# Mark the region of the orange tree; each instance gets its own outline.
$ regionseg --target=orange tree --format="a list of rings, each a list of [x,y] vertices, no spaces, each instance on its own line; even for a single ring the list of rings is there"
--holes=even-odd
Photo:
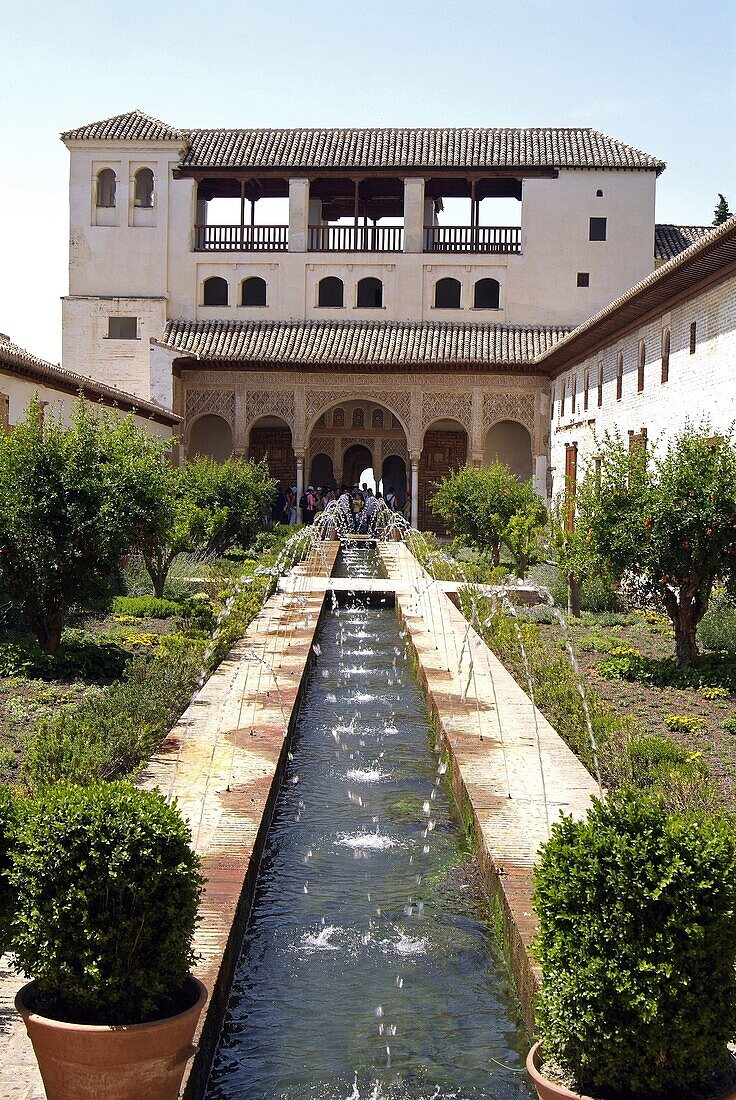
[[[630,573],[663,603],[675,631],[677,663],[689,667],[697,661],[697,628],[706,611],[715,581],[720,580],[731,586],[736,580],[736,443],[731,432],[723,437],[713,436],[706,422],[697,426],[688,424],[660,454],[652,454],[642,447],[629,448],[618,434],[607,434],[602,441],[599,472],[587,474],[577,498],[579,522],[592,555],[610,568],[618,578]]]
[[[519,481],[507,466],[498,462],[478,468],[465,465],[439,482],[429,504],[432,510],[444,519],[450,533],[460,538],[484,554],[490,552],[494,566],[499,564],[501,542],[506,541],[514,544],[520,532],[508,529],[513,516],[523,513],[536,529],[546,521],[546,512],[531,483]],[[525,556],[528,561],[528,545]]]
[[[52,654],[58,650],[66,617],[72,604],[82,604],[104,592],[125,556],[139,540],[156,508],[157,481],[153,474],[169,444],[153,440],[130,417],[123,419],[111,412],[93,413],[80,397],[70,424],[66,427],[57,416],[43,415],[37,399],[31,402],[24,420],[11,432],[0,436],[0,569],[17,603],[22,605],[29,624],[43,650]]]

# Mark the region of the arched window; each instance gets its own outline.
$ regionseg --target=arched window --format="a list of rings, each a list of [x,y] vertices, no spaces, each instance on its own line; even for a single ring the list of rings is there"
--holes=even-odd
[[[243,280],[241,290],[241,306],[265,307],[267,303],[267,286],[265,280],[259,277],[250,277]]]
[[[619,352],[617,358],[616,385],[616,400],[622,400],[623,378],[623,353]]]
[[[206,306],[228,306],[228,285],[226,280],[221,277],[209,277],[204,282],[204,287],[203,304]]]
[[[154,184],[154,178],[152,170],[146,167],[142,167],[135,173],[134,182],[134,203],[135,207],[144,208],[153,208]]]
[[[644,389],[645,373],[645,365],[646,353],[645,340],[639,341],[638,356],[637,390],[637,392],[642,392]]]
[[[449,277],[438,280],[435,286],[435,290],[434,307],[445,309],[459,309],[461,302],[461,286],[460,281],[454,278]]]
[[[332,422],[334,427],[343,427],[345,423],[345,410],[341,407],[336,407],[333,412]]]
[[[361,408],[357,408],[353,410],[352,417],[352,428],[364,428],[364,410]]]
[[[343,307],[344,303],[344,285],[341,279],[330,276],[320,280],[318,287],[318,306],[323,307]]]
[[[474,301],[473,305],[475,309],[500,309],[500,284],[496,279],[490,278],[484,278],[477,281],[474,288]]]
[[[110,208],[114,208],[116,204],[116,177],[113,169],[105,168],[100,171],[97,176],[96,191],[96,203],[97,207]]]
[[[359,280],[357,287],[357,308],[379,308],[383,306],[383,285],[380,279],[373,277],[367,277]]]
[[[372,413],[372,428],[383,428],[384,423],[383,410],[379,409],[374,409]]]
[[[661,383],[665,383],[668,381],[669,373],[670,349],[670,328],[664,328],[662,335],[661,379]]]

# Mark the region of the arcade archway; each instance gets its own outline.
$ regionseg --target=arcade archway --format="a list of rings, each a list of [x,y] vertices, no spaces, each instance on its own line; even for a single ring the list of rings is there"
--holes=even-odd
[[[484,451],[484,464],[489,465],[497,461],[505,464],[520,481],[529,481],[533,475],[532,440],[529,431],[520,423],[510,420],[498,421],[491,427],[486,435]]]
[[[296,460],[293,448],[291,431],[287,423],[278,416],[264,416],[255,421],[250,429],[248,443],[248,456],[253,461],[266,460],[270,475],[277,480],[284,490],[296,484]]]
[[[432,510],[429,503],[438,482],[450,473],[466,464],[468,453],[468,435],[466,429],[455,419],[440,419],[431,424],[424,435],[419,471],[419,528],[441,534],[446,533],[443,521]]]
[[[187,451],[188,457],[209,457],[220,463],[231,457],[233,446],[233,438],[231,426],[223,417],[215,414],[206,414],[197,418],[191,426]]]

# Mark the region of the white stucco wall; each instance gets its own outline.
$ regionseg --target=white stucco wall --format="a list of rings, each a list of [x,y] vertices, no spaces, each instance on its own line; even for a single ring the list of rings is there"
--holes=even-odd
[[[68,393],[55,389],[51,383],[42,383],[20,377],[6,372],[0,364],[0,393],[9,398],[9,426],[13,427],[23,420],[27,409],[34,396],[46,403],[46,409],[49,414],[59,415],[64,424],[69,424],[78,399],[77,395]],[[177,433],[171,426],[157,422],[144,415],[136,414],[134,418],[137,425],[143,428],[153,437],[159,439],[166,439]],[[94,409],[109,408],[122,418],[129,415],[125,410],[93,400],[86,399],[87,406]]]
[[[650,446],[661,447],[681,429],[688,419],[696,421],[708,417],[714,433],[725,432],[736,418],[736,276],[731,276],[649,320],[557,377],[553,384],[551,455],[555,493],[563,488],[565,443],[577,442],[581,475],[598,449],[596,438],[600,439],[605,431],[616,429],[625,437],[646,427]],[[668,382],[661,382],[662,332],[667,326],[670,330],[670,356]],[[638,392],[638,348],[643,339],[646,350],[643,392]],[[617,354],[623,353],[623,380],[621,400],[616,399]],[[584,371],[591,372],[588,411],[584,409]],[[599,364],[603,364],[603,402],[598,406],[597,381]],[[696,322],[696,351],[690,355],[690,323]],[[571,409],[572,378],[576,379],[576,410]],[[565,416],[560,415],[563,385],[566,389]]]
[[[522,216],[523,255],[428,254],[417,251],[394,254],[193,252],[196,196],[194,180],[172,178],[180,154],[176,143],[70,143],[70,292],[63,309],[63,366],[147,396],[152,392],[147,338],[160,338],[167,318],[238,320],[362,319],[463,321],[508,324],[577,324],[653,270],[655,172],[561,170],[558,180],[526,179],[523,185]],[[135,349],[105,339],[108,314],[116,312],[141,318],[140,341]],[[132,197],[132,178],[140,166],[151,167],[155,180],[154,210],[135,210]],[[95,177],[102,167],[111,167],[118,177],[116,209],[99,211],[95,205]],[[435,282],[449,274],[462,282],[461,310],[438,310],[433,307]],[[336,275],[345,282],[345,307],[325,309],[317,306],[317,282],[326,275]],[[356,281],[368,274],[384,283],[384,303],[380,309],[356,308]],[[499,310],[473,309],[473,283],[486,276],[498,280],[501,289]],[[268,294],[266,307],[238,306],[240,282],[253,274],[267,282]],[[228,281],[230,293],[228,307],[203,306],[203,279],[218,274]],[[291,223],[305,223],[306,193],[301,181],[294,181]],[[588,225],[591,215],[608,218],[608,240],[589,242]],[[420,217],[425,208],[421,181],[410,181],[409,211]],[[590,288],[577,288],[577,271],[590,272]]]

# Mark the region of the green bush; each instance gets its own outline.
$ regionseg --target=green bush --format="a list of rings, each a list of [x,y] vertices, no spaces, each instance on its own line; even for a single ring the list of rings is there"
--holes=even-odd
[[[7,786],[0,786],[0,955],[9,949],[11,923],[15,914],[15,891],[8,878],[11,862],[11,852],[14,845],[17,825],[17,799]]]
[[[21,676],[50,681],[82,679],[100,682],[110,681],[121,676],[131,656],[129,652],[114,643],[100,641],[84,636],[81,632],[68,630],[64,632],[60,646],[54,654],[44,652],[34,640],[24,639],[0,644],[0,677]]]
[[[83,788],[64,783],[46,789],[31,803],[20,821],[10,877],[19,902],[12,944],[18,969],[35,978],[37,992],[34,1007],[55,1017],[77,1022],[118,1025],[149,1021],[175,1010],[193,960],[192,941],[202,883],[198,859],[190,847],[190,833],[176,808],[169,806],[158,792],[140,791],[123,782]]]
[[[698,638],[702,646],[709,650],[723,653],[736,654],[736,605],[721,591],[711,597],[709,608],[701,622],[698,631]]]
[[[627,746],[627,754],[631,769],[631,783],[642,789],[669,785],[676,775],[694,784],[698,779],[705,781],[707,777],[707,770],[701,758],[685,751],[666,738],[653,735],[648,735],[632,739]]]
[[[162,647],[160,655],[132,661],[123,680],[111,685],[95,696],[42,721],[28,747],[26,758],[26,775],[36,789],[50,782],[67,781],[82,784],[119,778],[137,770],[147,760],[186,706],[195,688],[206,642],[184,639],[177,650],[172,644]]]
[[[658,687],[673,687],[683,689],[700,689],[706,687],[724,687],[731,693],[736,693],[736,658],[727,655],[715,654],[699,657],[695,665],[682,667],[673,658],[651,659],[632,651],[617,656],[613,655],[599,665],[598,670],[605,679],[646,682]]]
[[[729,733],[736,734],[736,717],[728,717],[723,719],[721,723],[721,727]]]
[[[610,579],[601,574],[597,574],[583,580],[580,585],[580,610],[593,613],[604,612],[620,612],[622,607],[620,598]],[[568,601],[568,591],[566,579],[559,574],[551,590],[555,603],[561,608],[566,609]]]
[[[182,609],[179,602],[167,599],[145,595],[143,596],[118,596],[113,600],[112,609],[115,614],[132,616],[138,618],[152,618],[165,619],[180,614]]]
[[[664,718],[664,723],[668,728],[674,732],[695,733],[702,732],[706,727],[707,723],[702,717],[685,715],[670,715]]]
[[[638,794],[620,794],[607,803],[595,801],[586,821],[576,822],[567,816],[554,826],[535,872],[535,907],[540,919],[537,954],[545,975],[538,1005],[540,1033],[545,1058],[554,1059],[572,1075],[577,1090],[605,1097],[671,1096],[702,1081],[726,1059],[726,1045],[736,1030],[736,924],[733,913],[736,884],[736,851],[731,823],[716,815],[668,814],[658,799]]]

